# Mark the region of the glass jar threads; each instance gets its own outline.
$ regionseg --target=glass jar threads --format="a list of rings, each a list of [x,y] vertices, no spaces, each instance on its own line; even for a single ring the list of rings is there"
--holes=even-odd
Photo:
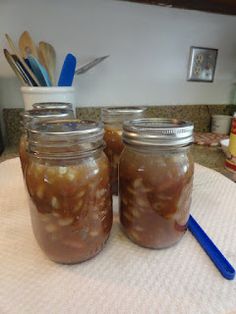
[[[33,109],[48,109],[46,110],[55,109],[60,109],[64,110],[71,111],[74,116],[75,117],[76,117],[76,113],[73,104],[69,103],[57,102],[43,102],[41,103],[36,103],[32,105]]]
[[[104,150],[110,162],[111,166],[111,174],[112,190],[113,194],[118,194],[118,166],[120,155],[124,147],[122,140],[122,126],[124,121],[127,120],[144,117],[144,115],[146,108],[142,107],[116,107],[114,108],[102,108],[101,114],[105,129],[104,140],[106,144],[105,150]]]
[[[162,119],[154,118],[152,119],[138,119],[131,121],[125,122],[123,126],[123,141],[126,144],[120,159],[119,172],[119,187],[120,219],[123,229],[126,234],[133,242],[144,247],[159,249],[171,246],[180,240],[186,231],[190,208],[193,179],[194,164],[190,151],[190,145],[193,140],[193,127],[192,123],[168,119]]]
[[[109,178],[110,174],[109,162],[103,151],[103,130],[101,122],[71,120],[41,123],[28,130],[29,148],[29,162],[25,171],[27,190],[28,188],[32,225],[35,236],[39,245],[49,258],[56,262],[69,264],[81,262],[91,258],[101,251],[109,235],[112,224],[112,204]]]
[[[24,175],[24,170],[28,160],[27,150],[28,146],[27,135],[26,133],[27,125],[37,121],[55,120],[64,119],[70,119],[75,118],[74,114],[71,110],[65,109],[52,108],[50,109],[34,109],[22,112],[21,114],[22,120],[23,129],[23,133],[20,139],[19,146],[19,155],[21,163],[22,170]]]

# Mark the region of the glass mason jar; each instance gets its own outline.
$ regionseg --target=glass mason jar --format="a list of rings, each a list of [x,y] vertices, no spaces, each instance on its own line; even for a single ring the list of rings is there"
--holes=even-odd
[[[109,159],[111,166],[111,174],[112,190],[113,194],[118,195],[118,166],[120,155],[124,147],[122,140],[122,126],[124,121],[127,120],[144,117],[144,113],[147,108],[141,107],[116,107],[114,108],[102,108],[101,114],[104,125],[105,132],[104,136],[104,140],[106,144],[104,151]]]
[[[190,208],[193,179],[194,166],[193,159],[190,152],[190,145],[193,140],[193,127],[192,123],[176,120],[152,118],[154,119],[138,119],[131,121],[125,122],[123,128],[123,140],[125,144],[125,148],[120,158],[119,171],[119,190],[120,220],[124,231],[131,240],[140,246],[157,249],[168,247],[174,244],[180,240],[186,231]]]
[[[51,121],[36,124],[28,130],[29,148],[29,161],[25,172],[26,184],[29,196],[30,209],[33,232],[39,245],[46,255],[52,260],[59,263],[71,264],[81,262],[91,258],[100,252],[108,238],[112,224],[112,202],[110,186],[110,166],[107,158],[103,151],[103,128],[101,123],[90,121],[69,120],[67,121]]]
[[[22,118],[23,132],[20,139],[19,146],[19,156],[20,158],[23,175],[24,175],[24,170],[28,160],[27,147],[28,149],[27,132],[26,134],[27,125],[35,122],[36,121],[56,120],[65,119],[70,119],[75,118],[74,113],[73,111],[66,109],[62,109],[54,108],[48,109],[44,108],[46,109],[34,109],[22,112],[21,115]]]

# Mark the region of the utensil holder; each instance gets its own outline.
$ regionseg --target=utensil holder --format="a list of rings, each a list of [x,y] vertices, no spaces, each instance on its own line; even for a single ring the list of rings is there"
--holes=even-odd
[[[53,102],[58,102],[71,103],[75,110],[75,88],[73,87],[21,87],[21,91],[24,103],[24,106],[25,110],[29,110],[33,108],[32,106],[34,103]]]

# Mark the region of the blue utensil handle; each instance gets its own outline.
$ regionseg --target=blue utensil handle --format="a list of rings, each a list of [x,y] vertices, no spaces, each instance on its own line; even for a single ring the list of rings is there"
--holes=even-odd
[[[235,275],[235,271],[231,264],[230,264],[224,256],[215,245],[196,221],[190,214],[190,217],[188,223],[188,228],[197,240],[208,255],[221,273],[225,278],[230,280],[234,279]]]
[[[61,71],[60,76],[58,82],[58,86],[71,86],[73,82],[74,75],[76,66],[76,60],[75,56],[70,53],[66,55]]]
[[[29,54],[27,58],[29,62],[33,72],[37,78],[41,85],[42,86],[50,86],[52,85],[50,81],[49,76],[46,70],[34,56],[30,55]]]

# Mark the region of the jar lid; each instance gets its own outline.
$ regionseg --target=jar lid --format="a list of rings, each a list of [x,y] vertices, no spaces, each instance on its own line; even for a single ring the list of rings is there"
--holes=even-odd
[[[35,103],[32,105],[34,109],[65,109],[73,111],[74,109],[72,104],[71,103],[55,102],[44,102],[40,103]]]
[[[123,139],[126,144],[141,146],[156,146],[158,147],[185,146],[193,142],[193,124],[190,122],[173,119],[153,118],[148,118],[144,119],[137,119],[129,121],[124,122],[123,127]]]
[[[46,154],[48,158],[50,156],[61,158],[67,156],[77,156],[97,149],[103,147],[103,134],[104,132],[102,123],[90,120],[83,120],[72,119],[68,120],[59,120],[40,122],[31,124],[28,130],[29,151],[41,157]]]
[[[105,108],[102,108],[101,113],[102,121],[106,123],[117,122],[122,122],[126,120],[130,120],[136,118],[138,118],[142,116],[146,109],[146,107],[109,107]]]

